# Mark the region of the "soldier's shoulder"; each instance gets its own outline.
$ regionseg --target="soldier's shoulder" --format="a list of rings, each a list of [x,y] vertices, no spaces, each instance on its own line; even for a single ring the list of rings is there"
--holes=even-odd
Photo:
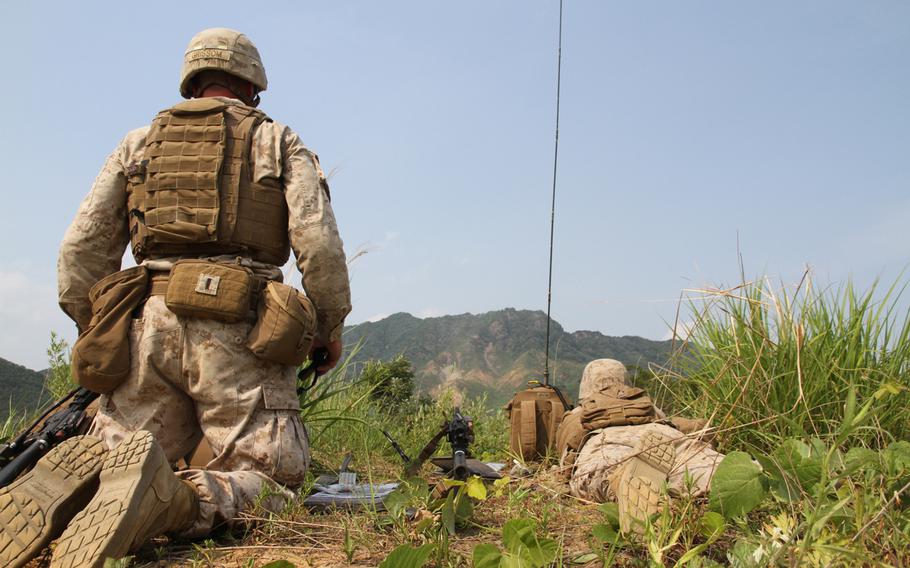
[[[146,125],[132,130],[127,133],[121,141],[119,150],[122,156],[123,163],[127,164],[134,160],[140,154],[144,152],[145,145],[150,126]]]
[[[260,134],[280,141],[282,147],[287,151],[293,152],[302,150],[311,153],[312,152],[303,142],[298,133],[289,126],[277,120],[271,119],[270,121],[260,125]]]
[[[150,125],[145,125],[129,131],[124,137],[123,142],[134,142],[138,141],[144,143],[147,135],[150,129]]]

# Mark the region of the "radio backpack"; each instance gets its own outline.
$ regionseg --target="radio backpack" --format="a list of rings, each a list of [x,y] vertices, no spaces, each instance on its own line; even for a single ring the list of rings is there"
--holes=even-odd
[[[530,381],[528,389],[518,392],[508,404],[506,408],[509,413],[511,434],[510,439],[510,450],[526,462],[541,459],[555,448],[556,440],[556,432],[566,412],[573,408],[562,392],[554,386],[541,385],[538,381]]]

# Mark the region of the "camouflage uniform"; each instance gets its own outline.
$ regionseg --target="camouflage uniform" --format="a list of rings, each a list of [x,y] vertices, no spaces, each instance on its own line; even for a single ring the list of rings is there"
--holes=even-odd
[[[572,494],[591,501],[603,502],[616,500],[616,482],[620,467],[637,454],[637,444],[649,434],[671,440],[675,451],[674,465],[668,476],[668,487],[671,494],[680,495],[690,493],[694,495],[704,494],[708,489],[715,470],[723,456],[702,439],[702,433],[685,434],[667,424],[653,423],[649,424],[612,427],[593,432],[583,444],[576,459],[569,483]],[[624,366],[616,360],[603,359],[592,362],[585,368],[580,388],[579,399],[583,399],[611,384],[618,383],[626,384]],[[657,409],[658,419],[666,419],[664,413]]]
[[[185,470],[178,475],[194,484],[200,499],[200,516],[187,533],[203,535],[218,523],[228,522],[252,502],[270,480],[293,487],[302,483],[309,459],[307,436],[299,417],[294,368],[258,359],[244,344],[252,323],[227,323],[174,316],[160,295],[149,297],[130,331],[131,373],[127,382],[103,397],[92,431],[113,448],[130,432],[142,429],[152,432],[172,464],[189,454],[204,436],[216,455],[204,470]],[[306,291],[317,310],[317,339],[324,343],[339,339],[351,303],[345,257],[330,202],[327,185],[315,154],[306,149],[295,132],[275,122],[263,122],[254,132],[251,153],[253,179],[274,178],[282,180],[289,213],[288,235]],[[58,262],[59,302],[83,330],[92,316],[87,291],[99,279],[120,269],[122,254],[129,241],[126,186],[126,165],[142,161],[148,126],[130,132],[106,162],[64,238]],[[251,267],[258,276],[281,280],[281,267],[252,262]],[[145,262],[151,270],[168,270],[175,259],[164,258]],[[217,97],[226,104],[242,104],[232,99]]]

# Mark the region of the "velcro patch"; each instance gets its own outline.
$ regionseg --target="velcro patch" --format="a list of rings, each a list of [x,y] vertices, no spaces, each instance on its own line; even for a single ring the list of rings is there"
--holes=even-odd
[[[217,293],[220,281],[220,276],[202,273],[200,274],[195,288],[195,292],[213,296],[217,296]]]

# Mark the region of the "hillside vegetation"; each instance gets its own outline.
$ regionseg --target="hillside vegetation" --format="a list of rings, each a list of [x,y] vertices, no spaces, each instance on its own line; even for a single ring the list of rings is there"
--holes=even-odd
[[[345,339],[348,344],[359,344],[359,349],[350,362],[359,363],[369,360],[387,360],[401,354],[414,365],[418,389],[430,393],[437,393],[446,388],[456,389],[469,396],[486,395],[491,403],[503,403],[531,379],[543,379],[546,315],[540,311],[505,309],[476,315],[466,314],[420,319],[406,313],[395,314],[376,322],[366,322],[347,329]],[[665,364],[670,354],[670,342],[649,340],[639,337],[610,337],[594,331],[578,331],[568,334],[558,322],[551,321],[551,381],[565,389],[572,397],[576,396],[584,365],[592,359],[607,357],[620,360],[628,366],[647,367],[649,363]]]
[[[364,365],[366,342],[347,341],[350,352],[346,363],[323,378],[301,401],[313,453],[313,475],[337,469],[342,457],[350,453],[361,481],[401,481],[401,488],[386,501],[387,510],[311,512],[301,504],[311,484],[301,487],[301,498],[278,515],[257,509],[244,514],[249,523],[236,533],[220,532],[203,541],[157,540],[116,566],[217,566],[273,568],[355,566],[389,568],[541,568],[575,566],[803,567],[909,566],[910,550],[910,322],[906,309],[890,291],[815,290],[806,281],[794,292],[784,293],[761,281],[708,295],[689,309],[694,325],[685,350],[677,351],[664,366],[653,366],[649,384],[663,405],[692,416],[710,417],[715,430],[715,447],[726,455],[713,480],[709,496],[669,500],[640,535],[619,534],[616,504],[591,503],[572,497],[557,479],[554,459],[531,465],[531,476],[516,472],[495,483],[443,483],[428,463],[415,478],[403,478],[403,462],[385,436],[390,435],[412,459],[453,412],[453,392],[444,390],[434,400],[418,396],[407,357]],[[465,399],[461,410],[475,420],[474,454],[482,460],[515,463],[508,450],[508,421],[502,408],[482,396]],[[438,488],[454,485],[460,489],[441,496]],[[437,454],[450,452],[444,441]]]
[[[32,412],[49,400],[49,396],[44,388],[44,373],[32,370],[4,359],[0,357],[0,422],[5,421],[13,408],[14,413],[25,414]]]

